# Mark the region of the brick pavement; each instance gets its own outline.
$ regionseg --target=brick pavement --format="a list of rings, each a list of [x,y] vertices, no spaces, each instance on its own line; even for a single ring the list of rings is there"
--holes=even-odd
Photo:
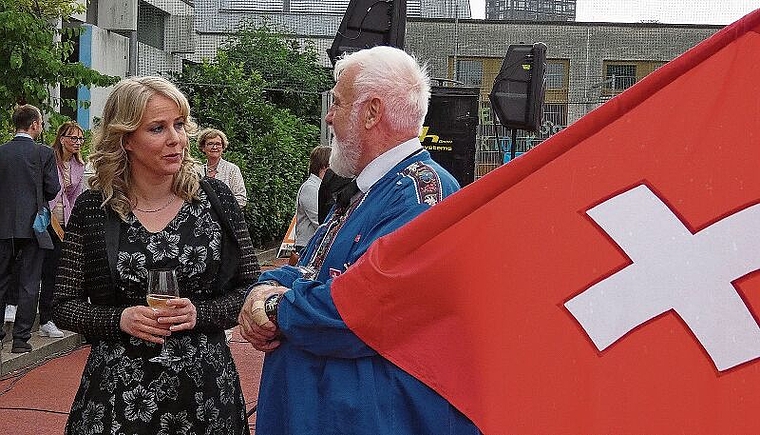
[[[50,359],[38,366],[4,376],[0,381],[0,435],[45,435],[62,434],[70,407],[76,393],[87,356],[90,348],[84,345],[71,352]],[[236,328],[230,346],[241,378],[241,382],[248,410],[254,405],[257,398],[263,355],[242,339]],[[251,432],[255,434],[255,413],[249,420]],[[3,351],[9,351],[6,346]]]
[[[0,378],[0,435],[53,435],[62,434],[68,414],[79,384],[86,359],[89,353],[89,347],[85,345],[73,350],[49,356],[46,360],[21,370],[9,373]],[[263,360],[263,353],[256,350],[239,335],[238,328],[235,329],[230,346],[241,379],[241,383],[248,411],[254,406],[258,395],[258,388]],[[272,253],[267,259],[258,254],[264,270],[284,264],[288,260],[272,258]],[[248,419],[252,434],[255,434],[255,413]],[[2,352],[10,352],[10,343],[5,343]]]

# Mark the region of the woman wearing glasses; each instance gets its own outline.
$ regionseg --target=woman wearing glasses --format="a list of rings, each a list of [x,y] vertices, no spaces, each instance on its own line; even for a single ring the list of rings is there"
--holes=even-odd
[[[58,128],[55,140],[51,146],[54,152],[61,189],[58,194],[49,204],[52,216],[63,229],[68,222],[74,203],[83,190],[83,177],[85,164],[80,151],[84,141],[84,131],[75,121],[69,121],[64,123]],[[44,250],[45,254],[42,271],[41,290],[39,301],[40,326],[39,333],[42,337],[61,338],[65,335],[55,324],[52,320],[52,304],[57,266],[60,258],[62,239],[50,226],[49,229],[54,246],[54,250]]]
[[[237,202],[242,210],[247,203],[247,193],[241,172],[238,166],[228,161],[222,159],[222,154],[227,148],[229,142],[224,132],[212,128],[208,128],[203,130],[199,133],[197,141],[199,150],[206,155],[207,162],[200,170],[201,175],[217,179],[225,183],[233,193]]]

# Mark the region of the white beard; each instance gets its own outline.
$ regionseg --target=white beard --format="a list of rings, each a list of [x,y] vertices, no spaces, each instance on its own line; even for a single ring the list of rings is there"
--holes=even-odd
[[[348,178],[352,178],[358,175],[356,170],[360,152],[359,144],[357,139],[352,137],[342,141],[333,135],[331,143],[332,149],[329,160],[329,166],[339,176]]]
[[[343,140],[338,139],[333,130],[333,136],[331,142],[332,151],[329,160],[329,166],[338,176],[349,178],[353,178],[357,176],[359,171],[357,170],[359,159],[361,155],[361,149],[359,140],[356,135],[351,135]],[[354,107],[349,117],[350,125],[357,126],[359,117],[359,107]]]

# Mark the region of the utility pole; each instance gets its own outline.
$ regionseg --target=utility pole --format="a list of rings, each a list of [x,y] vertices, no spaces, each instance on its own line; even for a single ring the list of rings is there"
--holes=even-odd
[[[453,60],[453,79],[458,82],[458,59],[457,61],[458,53],[458,31],[459,17],[458,10],[459,8],[458,1],[454,1],[455,11],[455,31],[454,38],[455,42]]]

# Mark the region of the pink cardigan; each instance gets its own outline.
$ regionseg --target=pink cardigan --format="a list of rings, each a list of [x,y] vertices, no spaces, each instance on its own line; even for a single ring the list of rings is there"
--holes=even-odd
[[[61,189],[53,200],[49,201],[49,207],[51,211],[59,200],[63,201],[64,222],[62,223],[65,227],[68,222],[73,206],[77,198],[83,192],[83,181],[84,165],[80,163],[72,156],[69,161],[70,165],[71,188],[67,194],[64,188],[63,172],[60,166],[58,166],[58,176],[61,187]]]

